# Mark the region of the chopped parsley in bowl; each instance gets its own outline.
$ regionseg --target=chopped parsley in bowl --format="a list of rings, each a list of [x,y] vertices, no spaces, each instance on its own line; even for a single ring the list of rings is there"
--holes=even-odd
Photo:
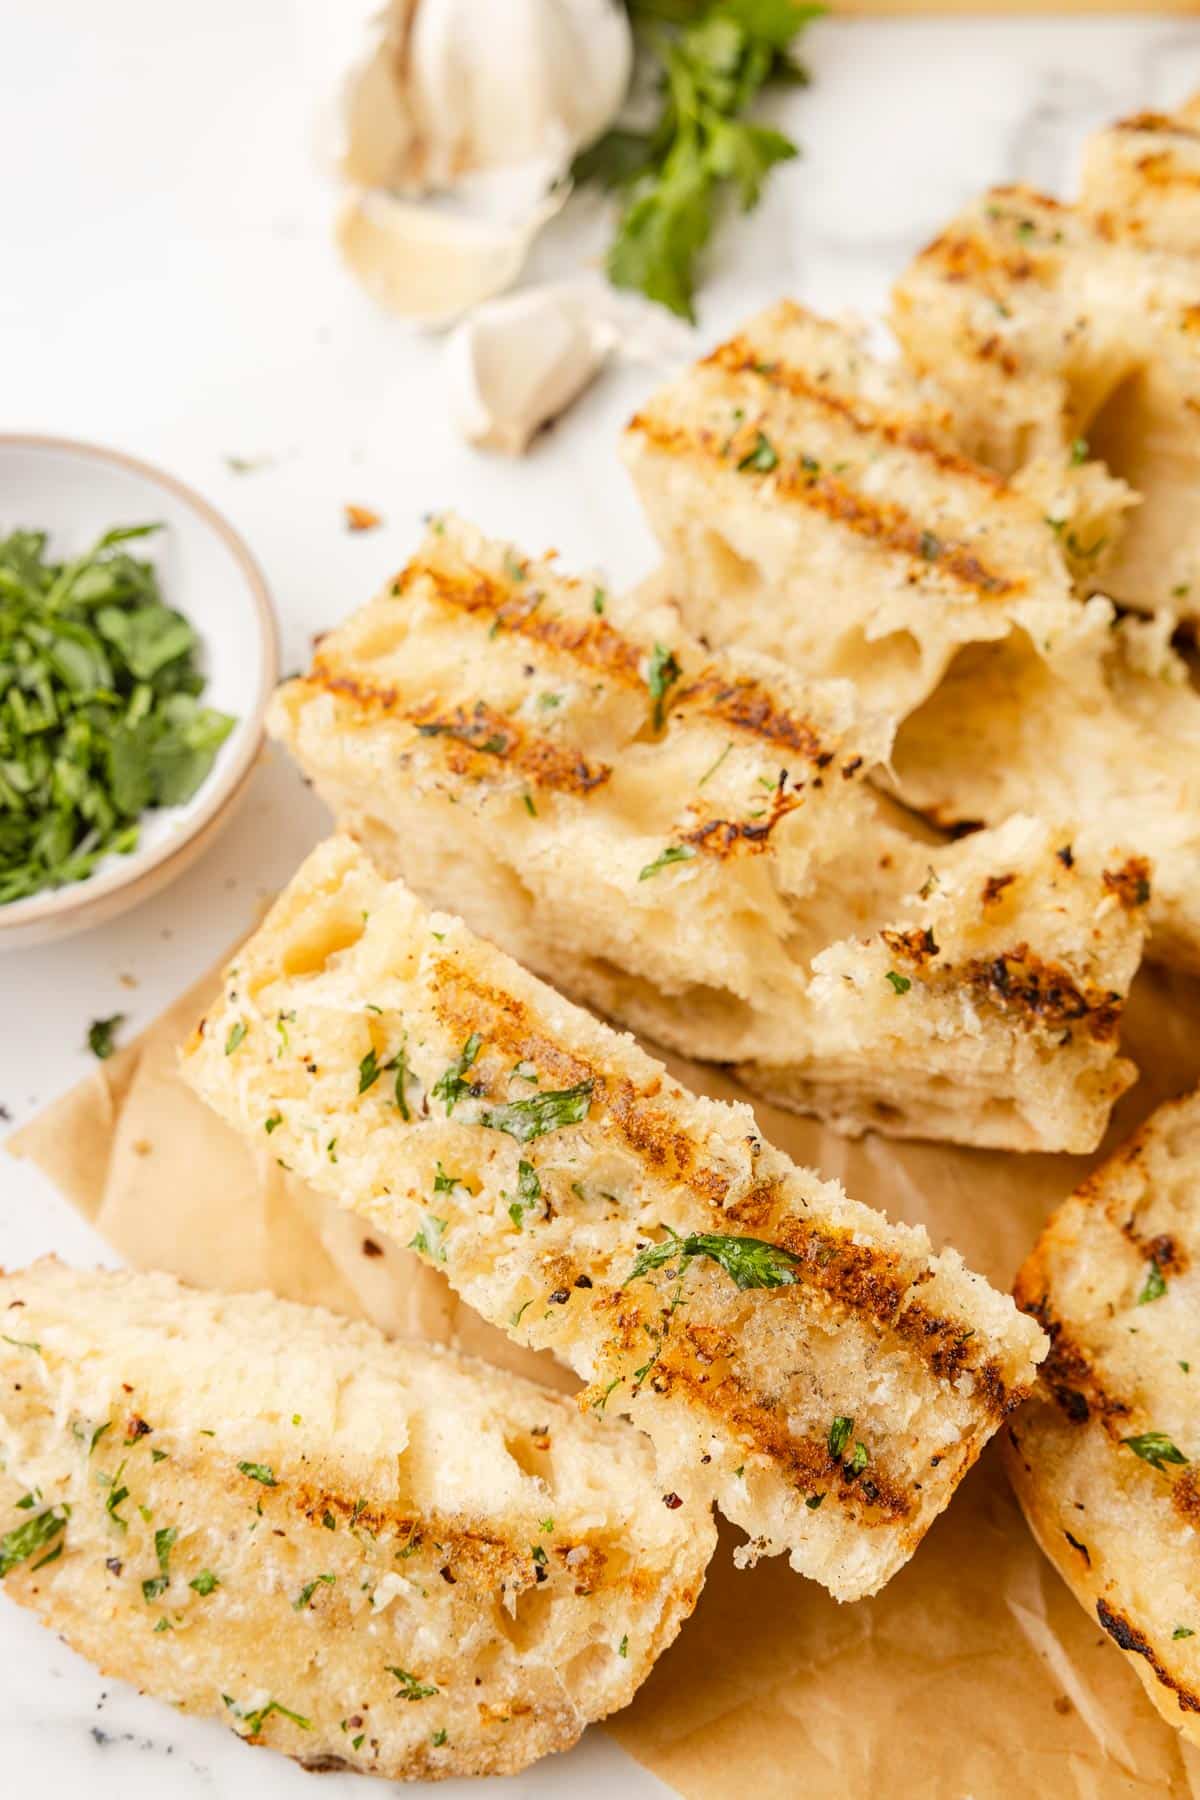
[[[130,547],[161,528],[152,524],[114,527],[86,552],[63,564],[48,560],[46,533],[17,529],[0,541],[0,906],[86,878],[109,853],[129,853],[138,848],[142,818],[151,808],[179,806],[195,796],[236,722],[232,716],[202,704],[205,680],[199,666],[200,639],[188,619],[165,603],[155,567]]]

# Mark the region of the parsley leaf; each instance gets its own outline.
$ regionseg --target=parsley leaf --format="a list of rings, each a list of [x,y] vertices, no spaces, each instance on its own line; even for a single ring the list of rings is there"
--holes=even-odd
[[[1162,1297],[1167,1292],[1167,1282],[1156,1259],[1151,1259],[1147,1269],[1144,1284],[1138,1296],[1137,1304],[1141,1305],[1149,1303]]]
[[[370,1089],[381,1073],[376,1051],[373,1046],[361,1060],[359,1066],[359,1075],[358,1094],[361,1095]]]
[[[681,677],[682,669],[673,652],[656,642],[649,663],[647,673],[647,686],[654,702],[653,721],[655,730],[661,730],[664,722],[665,701],[669,690]]]
[[[504,1132],[523,1144],[553,1130],[584,1121],[587,1116],[594,1083],[586,1080],[566,1090],[540,1092],[528,1098],[504,1104],[483,1112],[480,1121],[483,1126]]]
[[[447,1117],[453,1112],[454,1105],[466,1094],[470,1093],[471,1085],[466,1079],[466,1072],[475,1062],[482,1046],[482,1039],[478,1033],[472,1032],[468,1038],[458,1059],[446,1069],[431,1090],[434,1097],[445,1101]]]
[[[212,1571],[205,1569],[189,1581],[188,1586],[202,1597],[208,1597],[220,1584],[219,1578]]]
[[[160,1572],[158,1576],[142,1581],[142,1590],[144,1599],[149,1602],[159,1597],[166,1589],[170,1581],[169,1559],[171,1551],[177,1539],[178,1533],[175,1527],[156,1529],[154,1540],[156,1556]]]
[[[397,1697],[402,1697],[409,1701],[418,1701],[436,1695],[439,1691],[436,1686],[423,1683],[414,1675],[395,1666],[386,1665],[387,1672],[393,1675],[401,1685]]]
[[[278,1485],[274,1472],[270,1466],[246,1461],[239,1461],[237,1465],[239,1471],[249,1478],[267,1487],[274,1487]]]
[[[125,1022],[126,1014],[118,1013],[105,1018],[97,1018],[91,1022],[87,1035],[87,1047],[98,1060],[106,1060],[113,1054],[116,1047],[115,1040],[116,1033]],[[3,824],[0,822],[0,844],[3,840]],[[0,820],[2,820],[2,803],[0,803]]]
[[[797,1284],[799,1280],[795,1257],[783,1248],[755,1238],[702,1233],[679,1236],[668,1229],[670,1235],[639,1253],[624,1285],[678,1258],[682,1268],[691,1259],[704,1257],[716,1262],[741,1290],[764,1289]]]
[[[639,882],[650,878],[666,867],[679,862],[690,860],[698,853],[692,845],[671,845],[666,848],[651,862],[642,868],[638,878]]]
[[[770,441],[763,432],[759,429],[755,445],[737,463],[738,471],[770,472],[776,468],[779,460],[778,455]]]
[[[1134,1454],[1161,1471],[1167,1464],[1186,1465],[1188,1460],[1169,1438],[1161,1432],[1148,1432],[1121,1439],[1121,1443],[1132,1450]]]
[[[828,1447],[830,1455],[835,1461],[839,1461],[853,1431],[854,1421],[852,1416],[836,1415],[832,1421],[828,1435]]]
[[[309,1607],[312,1596],[318,1586],[322,1584],[335,1585],[336,1577],[331,1573],[322,1573],[304,1585],[301,1589],[297,1598],[293,1603],[293,1610],[304,1611]]]
[[[886,972],[885,978],[892,987],[897,995],[902,995],[910,990],[912,985],[911,979],[895,971],[890,970]]]
[[[518,1199],[509,1205],[509,1216],[518,1230],[522,1230],[524,1214],[541,1199],[542,1191],[540,1180],[532,1164],[522,1158],[518,1165]]]
[[[572,169],[576,182],[595,181],[622,193],[622,211],[606,264],[615,285],[637,289],[677,313],[692,320],[697,260],[710,236],[723,188],[733,189],[744,211],[756,205],[771,167],[796,155],[796,147],[785,135],[743,117],[768,81],[805,79],[789,56],[789,47],[801,28],[824,8],[790,0],[633,0],[631,9],[643,54],[661,61],[659,117],[647,132],[616,126],[578,156]]]
[[[6,1576],[10,1570],[53,1543],[66,1526],[65,1514],[50,1509],[25,1521],[0,1537],[0,1578]]]

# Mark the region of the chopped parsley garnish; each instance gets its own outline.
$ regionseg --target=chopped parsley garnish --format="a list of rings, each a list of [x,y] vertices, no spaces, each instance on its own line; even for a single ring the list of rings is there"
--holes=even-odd
[[[403,1046],[397,1053],[392,1062],[395,1071],[394,1092],[394,1102],[403,1120],[409,1123],[411,1116],[406,1096],[406,1082],[408,1073],[405,1048]]]
[[[682,676],[682,668],[672,651],[656,641],[647,669],[647,687],[654,702],[653,713],[654,730],[661,730],[664,723],[666,698],[670,689]]]
[[[247,1028],[244,1022],[239,1020],[230,1028],[225,1045],[225,1056],[230,1055],[236,1051],[247,1035]]]
[[[760,429],[757,433],[756,442],[749,452],[742,456],[737,465],[738,471],[770,472],[776,468],[779,460],[778,455],[770,441]]]
[[[522,1230],[524,1213],[540,1201],[542,1194],[541,1183],[536,1171],[528,1161],[522,1159],[518,1165],[518,1198],[509,1205],[509,1216],[518,1230]]]
[[[38,1355],[42,1353],[40,1343],[32,1340],[23,1340],[4,1334],[0,1334],[0,1339],[14,1347],[21,1348]]]
[[[332,1573],[322,1573],[304,1585],[301,1589],[297,1598],[293,1603],[293,1610],[302,1611],[309,1607],[312,1596],[320,1584],[334,1585],[336,1578]]]
[[[87,1035],[87,1047],[98,1060],[106,1060],[113,1054],[116,1047],[115,1036],[125,1021],[126,1014],[117,1013],[108,1017],[95,1019],[90,1024]],[[3,854],[4,822],[3,802],[0,798],[0,858]],[[4,880],[0,873],[0,884]]]
[[[250,1712],[242,1713],[230,1696],[223,1694],[222,1699],[224,1703],[248,1729],[247,1735],[254,1737],[259,1735],[266,1720],[273,1715],[283,1716],[303,1730],[312,1730],[311,1721],[272,1699],[262,1707]]]
[[[604,588],[596,587],[593,592],[592,601],[592,611],[599,616],[604,614],[606,603],[606,594]]]
[[[381,1073],[376,1051],[373,1046],[361,1060],[359,1066],[359,1075],[358,1094],[361,1095],[370,1089]]]
[[[1089,455],[1089,443],[1083,436],[1076,438],[1071,445],[1070,454],[1070,466],[1078,466],[1084,463]]]
[[[448,1734],[446,1728],[442,1728],[432,1733],[431,1742],[434,1747],[443,1747],[447,1745],[448,1741]]]
[[[475,1063],[482,1045],[482,1039],[478,1033],[472,1032],[468,1038],[459,1057],[444,1072],[432,1088],[433,1096],[445,1102],[447,1117],[451,1114],[455,1105],[463,1096],[471,1092],[471,1085],[466,1079],[466,1072]]]
[[[47,533],[17,529],[0,541],[0,905],[87,878],[108,853],[129,854],[138,844],[141,816],[151,808],[187,801],[205,780],[234,720],[199,703],[204,681],[198,666],[199,639],[186,618],[163,603],[154,564],[131,555],[126,544],[160,529],[156,524],[111,529],[91,550],[64,564],[47,560]],[[109,1022],[97,1021],[96,1055],[112,1048]]]
[[[852,1479],[857,1478],[867,1466],[869,1458],[866,1448],[861,1441],[857,1441],[852,1454],[844,1465],[846,1474]]]
[[[1121,1439],[1121,1443],[1140,1458],[1160,1471],[1167,1465],[1187,1465],[1188,1459],[1165,1434],[1158,1432],[1150,1432]]]
[[[1152,1302],[1162,1297],[1167,1291],[1167,1283],[1157,1260],[1152,1258],[1147,1268],[1143,1287],[1139,1293],[1137,1303],[1141,1305]]]
[[[828,1447],[830,1455],[835,1461],[840,1460],[853,1431],[854,1421],[852,1416],[836,1415],[832,1421],[828,1435]]]
[[[688,845],[671,845],[664,849],[655,859],[640,870],[638,881],[643,881],[653,876],[665,867],[694,858],[697,853],[695,847]]]
[[[785,1249],[756,1238],[703,1233],[680,1236],[668,1228],[669,1236],[639,1252],[624,1285],[678,1258],[681,1274],[689,1261],[701,1257],[714,1261],[731,1277],[740,1290],[765,1289],[796,1284],[800,1278],[797,1269],[797,1259]]]
[[[483,1126],[506,1133],[521,1143],[526,1143],[553,1130],[581,1122],[587,1117],[594,1083],[587,1080],[565,1090],[540,1092],[525,1099],[507,1103],[483,1112],[479,1121]]]
[[[239,1471],[249,1478],[267,1487],[274,1487],[278,1485],[275,1475],[271,1467],[267,1465],[245,1461],[240,1461],[236,1464]]]
[[[50,1509],[27,1520],[0,1537],[0,1580],[12,1569],[51,1545],[63,1531],[67,1522],[64,1512]]]
[[[885,978],[897,995],[902,995],[910,990],[912,985],[911,979],[895,971],[886,972]]]
[[[826,1497],[825,1491],[817,1493],[810,1495],[806,1498],[805,1505],[810,1510],[818,1510]]]
[[[457,1175],[445,1172],[439,1159],[435,1165],[434,1194],[453,1192],[454,1188],[461,1184],[462,1178]]]
[[[386,1665],[387,1672],[393,1675],[401,1685],[395,1697],[402,1697],[409,1701],[419,1701],[435,1695],[439,1692],[436,1686],[423,1683],[414,1675],[395,1666]]]
[[[123,1460],[112,1477],[103,1479],[107,1479],[109,1490],[105,1504],[105,1511],[114,1523],[124,1532],[127,1528],[127,1521],[121,1518],[118,1509],[129,1495],[129,1488],[121,1483],[121,1478],[125,1464]]]
[[[264,1130],[267,1135],[271,1135],[283,1122],[282,1115],[277,1112],[267,1118],[264,1122]]]
[[[162,1595],[170,1581],[169,1559],[171,1551],[177,1539],[178,1533],[176,1528],[169,1527],[156,1530],[154,1538],[155,1550],[159,1568],[159,1575],[142,1581],[142,1590],[144,1598],[148,1603]]]
[[[422,1225],[406,1246],[435,1261],[444,1263],[446,1259],[445,1250],[442,1240],[449,1221],[427,1214]]]
[[[189,1581],[188,1586],[202,1597],[208,1597],[220,1584],[219,1578],[212,1571],[204,1569]]]
[[[629,1641],[627,1634],[624,1634],[619,1642],[617,1653],[621,1658],[627,1658]]]
[[[1172,1635],[1173,1640],[1178,1640],[1188,1638],[1196,1634],[1193,1629],[1182,1625],[1177,1625],[1174,1629]]]
[[[942,555],[943,547],[940,539],[931,531],[923,530],[920,535],[918,546],[920,555],[927,561],[935,561]]]
[[[697,784],[698,788],[704,786],[711,777],[718,771],[733,748],[733,743],[731,741],[726,743],[724,747],[716,759],[700,778]]]

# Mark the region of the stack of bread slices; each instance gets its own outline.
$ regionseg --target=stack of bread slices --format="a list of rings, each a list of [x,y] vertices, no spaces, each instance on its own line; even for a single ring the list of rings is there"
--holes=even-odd
[[[750,1106],[692,1095],[628,1033],[731,1070],[744,1087],[835,1126],[1011,1151],[1094,1152],[1135,1069],[1120,1052],[1121,1013],[1141,956],[1200,970],[1200,705],[1174,630],[1200,608],[1200,112],[1130,121],[1096,140],[1077,208],[1007,188],[970,207],[900,281],[894,318],[904,358],[881,362],[853,334],[790,303],[773,307],[644,404],[624,451],[665,560],[632,596],[443,517],[377,597],[322,640],[311,669],[279,690],[270,722],[337,820],[237,958],[183,1053],[186,1077],[228,1123],[443,1276],[484,1319],[561,1360],[584,1384],[576,1404],[511,1375],[270,1298],[199,1295],[161,1276],[76,1275],[51,1262],[1,1282],[0,1571],[11,1591],[107,1668],[308,1763],[406,1777],[516,1770],[627,1701],[695,1604],[715,1542],[714,1507],[743,1532],[739,1563],[776,1555],[847,1602],[873,1594],[901,1567],[998,1427],[1034,1531],[1176,1724],[1200,1738],[1198,1415],[1196,1102],[1166,1112],[1057,1215],[1020,1278],[1019,1308],[916,1229],[891,1223],[765,1142]]]

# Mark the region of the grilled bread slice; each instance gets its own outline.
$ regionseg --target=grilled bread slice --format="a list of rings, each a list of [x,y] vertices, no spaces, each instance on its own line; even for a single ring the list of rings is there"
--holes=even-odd
[[[794,1566],[847,1601],[875,1591],[904,1563],[992,1432],[1029,1386],[1044,1344],[1039,1330],[949,1251],[935,1257],[924,1231],[891,1224],[763,1143],[749,1107],[692,1097],[634,1043],[575,1008],[447,914],[429,914],[401,883],[387,884],[351,842],[335,838],[313,853],[228,973],[224,988],[186,1048],[183,1073],[226,1120],[270,1146],[307,1180],[440,1267],[471,1305],[522,1343],[554,1351],[590,1383],[580,1402],[603,1414],[626,1412],[653,1437],[663,1470],[710,1483],[720,1508],[750,1536],[742,1558],[787,1551]]]
[[[683,633],[670,610],[599,592],[446,520],[387,591],[323,642],[311,673],[280,690],[270,721],[345,826],[429,902],[446,904],[520,960],[584,1002],[685,1054],[739,1065],[746,1081],[840,1125],[1018,1148],[1092,1149],[1132,1071],[1117,1055],[1117,1015],[1140,950],[1141,923],[1110,903],[1096,864],[1064,867],[1051,852],[1065,837],[1019,826],[998,842],[985,835],[966,860],[898,829],[865,780],[887,745],[887,731],[855,714],[846,683],[802,684],[776,664],[737,651],[717,656]],[[1014,951],[1055,969],[1082,997],[1071,1029],[979,978],[979,969]],[[942,955],[925,958],[915,986],[895,963],[894,937],[934,922]],[[1006,888],[1003,905],[984,897],[990,876]],[[934,911],[919,897],[943,882]]]
[[[1012,1421],[1004,1448],[1010,1475],[1037,1541],[1089,1612],[1128,1656],[1159,1712],[1197,1745],[1200,1738],[1200,1093],[1160,1108],[1131,1142],[1091,1176],[1054,1216],[1017,1280],[1017,1301],[1049,1331],[1052,1346],[1033,1399]]]
[[[677,1480],[668,1498],[646,1438],[617,1424],[606,1430],[561,1396],[445,1350],[385,1339],[371,1327],[268,1296],[199,1293],[162,1274],[80,1273],[46,1261],[0,1279],[0,1571],[6,1591],[103,1669],[185,1709],[221,1718],[248,1741],[281,1749],[310,1768],[343,1768],[399,1779],[507,1772],[574,1743],[587,1723],[625,1704],[694,1606],[716,1538],[707,1504]]]
[[[1044,494],[1036,499],[960,454],[943,401],[902,368],[873,359],[855,334],[785,301],[756,318],[679,380],[659,391],[631,422],[623,440],[626,460],[667,559],[667,580],[690,628],[716,643],[740,642],[780,657],[807,676],[850,677],[865,704],[900,719],[931,692],[961,644],[1003,639],[1020,626],[1048,657],[1069,660],[1081,619],[1062,545],[1086,530],[1072,508],[1085,507],[1088,533],[1107,534],[1124,498],[1116,486],[1059,466],[1063,532],[1048,529]]]
[[[968,453],[1009,475],[1037,454],[1060,454],[1073,443],[1122,477],[1138,500],[1117,540],[1101,534],[1080,547],[1094,552],[1094,584],[1135,608],[1200,617],[1200,269],[1193,241],[1200,236],[1200,190],[1184,181],[1179,144],[1194,161],[1191,129],[1169,133],[1175,145],[1169,165],[1181,178],[1159,181],[1154,176],[1155,132],[1110,133],[1088,159],[1091,205],[1071,209],[1027,187],[996,188],[969,205],[914,262],[894,289],[893,325],[915,372],[932,374],[951,399],[957,438]],[[1108,195],[1104,185],[1119,164],[1127,173]]]

